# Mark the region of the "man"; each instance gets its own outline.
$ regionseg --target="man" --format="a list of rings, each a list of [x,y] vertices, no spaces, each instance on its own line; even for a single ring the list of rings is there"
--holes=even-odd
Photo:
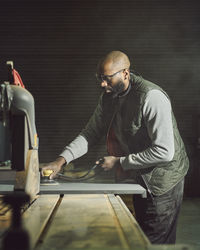
[[[107,144],[109,155],[104,157],[101,166],[106,171],[115,168],[117,181],[122,180],[131,174],[134,179],[148,190],[148,198],[144,199],[138,196],[134,196],[134,204],[137,220],[144,232],[152,243],[161,244],[170,244],[175,243],[176,235],[176,227],[177,219],[183,195],[184,176],[186,175],[189,165],[183,142],[180,136],[172,110],[168,95],[158,86],[130,72],[130,62],[128,56],[119,51],[113,51],[108,54],[99,62],[97,70],[97,77],[101,86],[105,90],[100,97],[97,107],[85,128],[81,132],[64,150],[57,159],[44,168],[54,170],[49,178],[54,178],[61,169],[64,163],[68,163],[86,153],[89,147],[98,141],[103,135],[107,134]]]

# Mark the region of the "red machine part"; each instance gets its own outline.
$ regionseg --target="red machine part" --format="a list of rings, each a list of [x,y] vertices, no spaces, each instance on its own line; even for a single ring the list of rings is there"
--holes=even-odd
[[[13,83],[15,85],[21,86],[21,87],[25,88],[25,87],[21,78],[18,72],[14,69],[12,70],[13,80],[14,80]]]

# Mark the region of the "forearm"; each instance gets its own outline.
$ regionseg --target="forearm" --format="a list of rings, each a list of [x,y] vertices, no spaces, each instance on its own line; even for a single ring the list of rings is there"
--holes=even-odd
[[[143,151],[136,154],[129,154],[129,155],[124,157],[120,157],[120,162],[123,168],[126,169],[139,169],[146,168],[167,162],[172,160],[174,154],[173,150],[167,150],[167,148],[166,147],[162,148],[157,146],[153,146]]]

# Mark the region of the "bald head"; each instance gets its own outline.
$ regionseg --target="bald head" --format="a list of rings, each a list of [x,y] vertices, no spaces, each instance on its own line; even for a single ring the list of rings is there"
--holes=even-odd
[[[130,63],[129,59],[127,55],[120,51],[111,51],[111,52],[101,59],[97,67],[97,78],[102,88],[104,88],[106,93],[112,93],[114,98],[121,94],[122,93],[127,89],[130,84],[130,73],[129,69],[130,67]]]
[[[104,58],[102,58],[98,65],[98,72],[104,72],[104,74],[111,74],[122,69],[129,69],[130,65],[130,63],[129,59],[127,55],[120,51],[111,51],[111,52],[107,54]],[[110,71],[109,72],[105,72],[105,70],[106,68],[106,71]]]

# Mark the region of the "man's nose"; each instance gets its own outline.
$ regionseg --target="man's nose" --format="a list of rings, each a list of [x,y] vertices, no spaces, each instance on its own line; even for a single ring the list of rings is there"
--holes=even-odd
[[[104,79],[101,83],[101,87],[103,88],[107,86],[107,83]]]

